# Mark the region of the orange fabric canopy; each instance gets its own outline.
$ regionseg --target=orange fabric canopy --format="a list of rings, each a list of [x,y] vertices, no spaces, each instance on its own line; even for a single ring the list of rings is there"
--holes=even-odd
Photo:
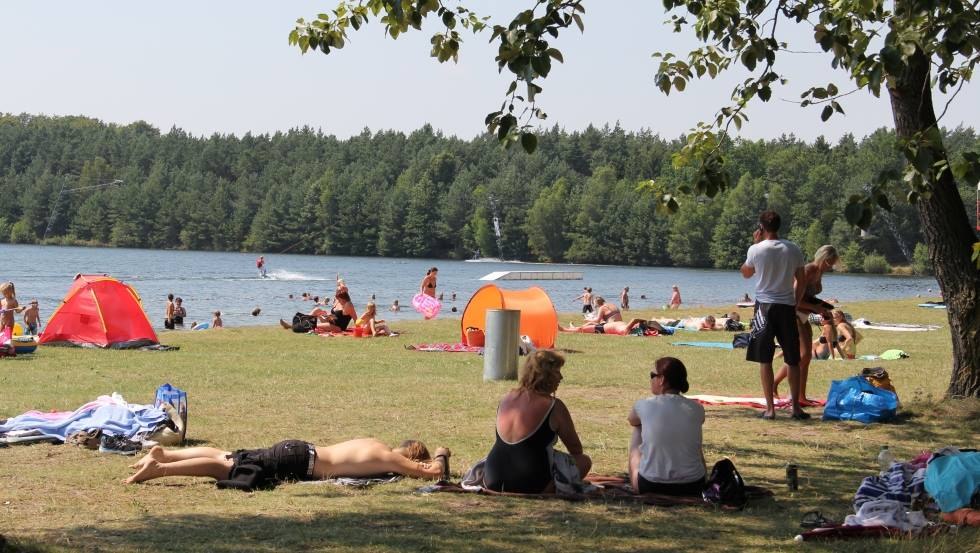
[[[133,288],[112,277],[100,275],[81,275],[76,278],[62,302],[52,315],[40,337],[40,344],[67,344],[116,348],[135,347],[158,343],[157,337],[141,304],[140,297]]]
[[[492,284],[488,284],[476,291],[469,301],[463,313],[461,322],[462,342],[466,342],[466,329],[472,327],[485,330],[485,314],[487,309],[513,309],[520,310],[520,334],[529,336],[537,348],[553,348],[556,340],[558,323],[557,313],[547,293],[539,287],[534,287],[524,290],[512,290],[502,289]]]

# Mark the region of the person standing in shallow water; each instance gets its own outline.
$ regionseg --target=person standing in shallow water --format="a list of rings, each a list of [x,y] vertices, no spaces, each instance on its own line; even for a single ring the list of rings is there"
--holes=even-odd
[[[667,306],[671,309],[678,309],[682,302],[680,294],[678,285],[672,285],[672,293]]]
[[[620,306],[622,310],[629,310],[630,306],[629,305],[629,288],[630,287],[626,286],[621,293],[620,300]]]
[[[422,280],[420,284],[420,293],[427,295],[434,298],[436,297],[437,277],[438,270],[436,267],[432,267],[426,271],[426,275]]]
[[[167,301],[165,311],[164,328],[171,330],[175,328],[174,320],[175,308],[174,299],[174,295],[171,293],[167,295]]]

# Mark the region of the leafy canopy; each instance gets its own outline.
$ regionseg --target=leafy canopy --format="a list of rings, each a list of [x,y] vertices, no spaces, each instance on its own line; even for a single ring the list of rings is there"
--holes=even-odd
[[[841,98],[863,89],[879,97],[883,85],[891,88],[917,58],[924,56],[932,66],[932,86],[954,95],[972,76],[980,55],[980,0],[800,0],[662,0],[670,16],[674,33],[691,28],[703,45],[682,58],[670,53],[653,55],[661,60],[655,82],[664,93],[683,92],[693,78],[713,77],[740,65],[752,74],[732,90],[731,103],[720,108],[711,123],[700,122],[687,136],[687,145],[673,158],[676,167],[691,166],[697,168],[691,185],[679,185],[678,192],[712,197],[732,184],[721,150],[731,124],[739,129],[748,119],[747,108],[752,100],[771,101],[774,88],[788,84],[776,64],[790,48],[779,33],[785,24],[801,24],[812,28],[814,43],[830,56],[830,65],[845,72],[850,85],[846,91],[833,82],[809,87],[800,94],[801,107],[818,106],[823,122],[837,113],[844,114]],[[476,33],[492,28],[490,40],[498,42],[497,69],[513,74],[501,107],[485,116],[486,128],[507,146],[519,141],[529,154],[538,147],[531,121],[547,117],[536,102],[543,89],[539,83],[548,76],[553,61],[563,62],[562,53],[549,42],[573,24],[583,31],[584,0],[536,0],[529,9],[518,12],[507,26],[494,25],[462,5],[450,7],[440,0],[360,0],[341,2],[331,14],[321,13],[313,21],[299,19],[288,40],[305,52],[316,49],[326,54],[345,45],[348,29],[357,30],[373,18],[379,20],[393,39],[412,29],[421,30],[423,20],[433,15],[441,21],[441,29],[432,36],[431,56],[442,62],[457,59],[462,40],[457,25]],[[971,182],[980,181],[980,154],[970,151],[951,164],[946,158],[937,124],[900,144],[908,164],[903,174],[893,170],[882,172],[864,194],[852,194],[844,211],[848,221],[863,228],[870,226],[874,205],[890,211],[889,187],[900,180],[908,186],[905,196],[910,203],[930,193],[929,185],[946,171]],[[652,181],[640,186],[654,193],[663,205],[674,212],[679,205],[670,191]]]

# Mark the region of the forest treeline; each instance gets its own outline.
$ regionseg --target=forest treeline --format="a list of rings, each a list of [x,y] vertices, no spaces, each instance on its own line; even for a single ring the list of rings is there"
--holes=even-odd
[[[447,137],[427,126],[411,133],[367,131],[345,140],[308,128],[261,135],[195,137],[175,127],[164,133],[143,121],[123,126],[83,117],[1,115],[0,126],[0,241],[18,243],[83,244],[148,248],[464,259],[476,256],[559,262],[733,268],[742,262],[758,212],[768,207],[783,214],[783,232],[810,254],[821,244],[832,243],[842,249],[848,270],[886,271],[890,265],[912,265],[919,272],[929,271],[917,216],[902,198],[893,198],[894,212],[878,216],[863,236],[845,222],[842,211],[849,195],[863,191],[882,169],[902,166],[893,133],[883,128],[859,140],[848,134],[833,144],[819,137],[810,144],[788,135],[772,140],[739,140],[726,145],[734,187],[712,199],[680,196],[681,209],[672,215],[658,209],[655,195],[638,190],[638,183],[651,180],[668,192],[687,182],[689,172],[673,168],[670,155],[680,149],[683,139],[666,139],[650,131],[628,133],[618,126],[566,132],[557,127],[541,132],[536,154],[502,149],[493,137],[483,136],[469,140]],[[944,133],[953,160],[964,151],[980,150],[980,139],[972,128],[958,128]],[[968,184],[960,191],[972,220],[974,193]]]

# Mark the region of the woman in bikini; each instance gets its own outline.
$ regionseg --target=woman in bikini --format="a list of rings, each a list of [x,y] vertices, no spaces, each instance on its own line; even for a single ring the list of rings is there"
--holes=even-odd
[[[522,368],[518,386],[503,397],[497,408],[495,442],[486,460],[483,485],[490,490],[520,493],[540,493],[552,491],[555,487],[551,469],[556,455],[570,455],[581,477],[587,475],[593,463],[585,454],[566,405],[554,396],[562,378],[560,371],[565,359],[551,350],[539,350],[529,356]],[[560,438],[568,453],[554,452],[553,445]]]
[[[831,245],[824,245],[819,248],[814,255],[814,261],[804,266],[804,280],[802,284],[805,288],[803,300],[797,305],[797,324],[799,332],[800,360],[799,364],[800,372],[800,400],[806,400],[806,387],[810,362],[813,356],[813,332],[809,317],[811,313],[819,313],[830,319],[829,311],[834,308],[816,297],[822,292],[822,275],[839,263],[840,257],[835,247]],[[787,376],[787,371],[785,363],[774,376],[774,392]]]
[[[426,275],[422,280],[420,284],[420,293],[436,298],[437,275],[438,271],[437,267],[432,267],[426,271]]]
[[[390,334],[390,330],[385,321],[377,319],[376,308],[376,302],[369,302],[366,307],[365,311],[356,322],[356,326],[363,329],[371,336],[386,336]]]
[[[856,345],[861,341],[861,336],[846,319],[843,312],[839,310],[833,310],[833,320],[837,331],[839,344],[844,356],[848,359],[854,359],[856,356]]]
[[[322,447],[298,440],[288,440],[266,449],[227,451],[211,447],[197,447],[169,450],[156,446],[138,462],[130,467],[137,471],[123,482],[131,484],[168,476],[184,476],[209,477],[218,480],[228,479],[235,467],[243,464],[258,465],[273,480],[312,480],[339,477],[360,477],[391,473],[426,479],[434,479],[448,476],[448,462],[451,452],[445,448],[438,448],[434,459],[430,459],[427,448],[420,442],[413,440],[406,441],[399,447],[393,449],[376,439],[362,438]]]

